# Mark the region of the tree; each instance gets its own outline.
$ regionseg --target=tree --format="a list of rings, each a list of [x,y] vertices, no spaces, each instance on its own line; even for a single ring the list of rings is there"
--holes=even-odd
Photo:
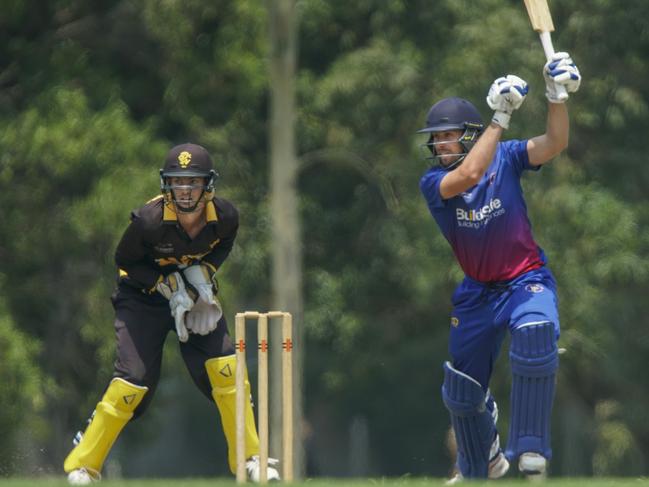
[[[274,0],[269,3],[270,61],[270,142],[271,188],[270,197],[272,244],[272,273],[273,303],[275,308],[292,313],[294,321],[293,336],[296,346],[293,359],[294,375],[293,381],[295,390],[293,410],[295,419],[293,427],[296,440],[294,445],[295,469],[298,479],[304,475],[304,466],[302,444],[302,359],[304,352],[302,280],[302,241],[300,231],[300,223],[298,187],[298,163],[295,141],[295,80],[297,43],[296,36],[297,26],[295,0]],[[280,390],[281,365],[279,361],[281,353],[274,353],[273,360],[272,388],[276,391]],[[275,393],[272,421],[274,431],[280,431],[281,419],[281,406],[279,396]],[[276,330],[273,342],[278,344],[280,335]],[[279,443],[274,441],[274,449],[279,452]]]

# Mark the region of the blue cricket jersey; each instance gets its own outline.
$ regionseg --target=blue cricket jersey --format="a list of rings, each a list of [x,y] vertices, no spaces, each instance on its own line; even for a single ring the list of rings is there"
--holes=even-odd
[[[421,178],[420,187],[432,215],[451,246],[461,267],[467,276],[479,282],[508,281],[526,272],[543,266],[546,261],[543,251],[534,240],[520,182],[523,170],[536,170],[540,168],[529,164],[526,140],[511,140],[498,143],[494,159],[478,184],[463,193],[446,200],[442,199],[439,190],[440,183],[447,171],[440,166],[429,169]]]

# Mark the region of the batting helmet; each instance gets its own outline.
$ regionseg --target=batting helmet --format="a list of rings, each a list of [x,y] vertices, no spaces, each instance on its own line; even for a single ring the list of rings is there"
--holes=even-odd
[[[473,104],[464,99],[456,97],[450,97],[442,100],[433,105],[428,112],[426,119],[426,126],[416,133],[430,133],[429,141],[423,145],[429,149],[433,156],[426,159],[440,160],[436,152],[432,134],[436,132],[440,132],[452,130],[464,130],[463,134],[459,137],[458,141],[462,146],[464,151],[460,158],[444,168],[450,169],[459,165],[466,156],[484,130],[484,124],[480,114]]]

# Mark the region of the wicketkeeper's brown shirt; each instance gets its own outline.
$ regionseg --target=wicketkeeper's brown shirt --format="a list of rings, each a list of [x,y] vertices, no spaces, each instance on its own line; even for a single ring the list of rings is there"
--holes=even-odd
[[[183,267],[200,262],[205,262],[218,269],[230,253],[238,230],[238,212],[234,205],[224,199],[214,198],[206,203],[206,212],[207,224],[195,238],[191,239],[180,225],[172,205],[166,205],[163,196],[159,196],[131,213],[131,222],[125,231],[115,253],[115,261],[119,269],[119,282],[150,292],[155,291],[155,286],[161,278]]]

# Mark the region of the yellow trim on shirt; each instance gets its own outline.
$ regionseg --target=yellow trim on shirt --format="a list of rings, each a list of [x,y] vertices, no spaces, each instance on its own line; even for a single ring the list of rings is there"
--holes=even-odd
[[[163,206],[163,221],[176,221],[178,220],[177,215],[173,207],[173,204],[167,204],[167,201]]]
[[[209,222],[218,222],[218,216],[213,200],[208,200],[210,201],[207,201],[205,209],[206,209],[206,221]]]
[[[164,197],[162,196],[164,195],[157,195],[146,202],[146,204],[149,204],[156,201],[157,200]]]

